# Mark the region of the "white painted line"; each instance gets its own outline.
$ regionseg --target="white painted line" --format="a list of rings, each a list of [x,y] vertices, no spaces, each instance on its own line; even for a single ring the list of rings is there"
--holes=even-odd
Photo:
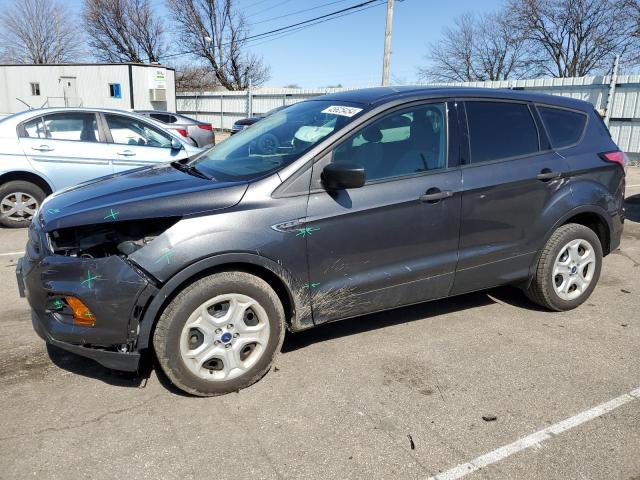
[[[529,448],[577,426],[601,416],[634,400],[640,400],[640,387],[632,391],[550,426],[476,458],[467,463],[459,465],[435,476],[429,478],[429,480],[456,480],[487,466],[498,462],[516,453]]]
[[[10,256],[23,255],[24,253],[24,251],[20,251],[18,252],[12,252],[4,253],[0,253],[0,256]]]

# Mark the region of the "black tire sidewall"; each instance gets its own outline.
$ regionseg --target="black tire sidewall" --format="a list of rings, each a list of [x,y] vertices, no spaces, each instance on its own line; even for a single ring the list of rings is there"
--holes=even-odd
[[[544,281],[549,283],[546,289],[550,300],[556,309],[563,311],[574,309],[580,305],[589,298],[596,286],[601,272],[603,255],[601,243],[597,235],[590,228],[580,225],[576,225],[577,228],[565,231],[559,236],[557,245],[554,247],[549,258],[550,262],[546,265]],[[582,239],[588,241],[594,249],[596,257],[595,271],[592,279],[586,291],[574,300],[565,300],[559,297],[555,290],[554,285],[553,269],[557,257],[565,246],[570,242],[578,239]]]
[[[184,295],[180,295],[179,302],[169,308],[170,317],[160,319],[168,323],[164,349],[166,359],[167,375],[181,389],[197,395],[212,395],[228,393],[249,386],[266,374],[281,346],[284,333],[284,312],[276,295],[265,282],[251,275],[232,272],[215,275],[201,279],[184,291]],[[270,335],[265,351],[257,362],[241,376],[227,381],[207,381],[193,374],[184,363],[180,351],[180,339],[183,328],[188,318],[200,305],[216,296],[229,293],[244,294],[256,300],[266,312],[270,328]],[[264,283],[266,289],[259,284]]]
[[[18,180],[14,180],[0,185],[0,200],[12,193],[19,192],[27,193],[37,200],[38,204],[38,208],[42,203],[46,196],[45,192],[38,186],[28,181]],[[11,228],[21,228],[28,227],[32,219],[26,219],[22,221],[17,221],[9,220],[0,216],[0,226]]]

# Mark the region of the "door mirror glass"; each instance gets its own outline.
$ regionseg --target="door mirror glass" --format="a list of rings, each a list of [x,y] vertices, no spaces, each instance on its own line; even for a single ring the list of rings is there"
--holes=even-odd
[[[176,138],[172,138],[171,141],[171,149],[174,150],[179,150],[183,149],[183,144],[177,139]]]
[[[322,174],[322,180],[324,187],[328,190],[334,190],[354,188],[359,188],[363,186],[366,180],[365,169],[360,165],[354,163],[344,162],[339,162],[335,163],[331,163],[324,167]]]

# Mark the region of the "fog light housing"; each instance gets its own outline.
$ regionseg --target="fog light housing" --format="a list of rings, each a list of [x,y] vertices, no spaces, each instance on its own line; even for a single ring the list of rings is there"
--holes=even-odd
[[[91,311],[82,301],[77,298],[73,297],[64,297],[67,304],[71,309],[73,313],[73,321],[74,325],[86,327],[94,327],[96,318],[94,314]]]

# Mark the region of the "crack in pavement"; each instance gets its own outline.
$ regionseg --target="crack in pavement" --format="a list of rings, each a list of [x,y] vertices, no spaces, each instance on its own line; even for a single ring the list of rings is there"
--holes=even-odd
[[[152,401],[162,396],[162,394],[158,394],[138,404],[124,408],[106,412],[92,419],[86,420],[76,424],[62,427],[49,427],[39,430],[12,435],[4,437],[0,437],[0,441],[10,440],[30,435],[38,435],[44,433],[57,433],[84,427],[85,426],[99,422],[108,416],[117,415],[135,410],[148,404]]]

